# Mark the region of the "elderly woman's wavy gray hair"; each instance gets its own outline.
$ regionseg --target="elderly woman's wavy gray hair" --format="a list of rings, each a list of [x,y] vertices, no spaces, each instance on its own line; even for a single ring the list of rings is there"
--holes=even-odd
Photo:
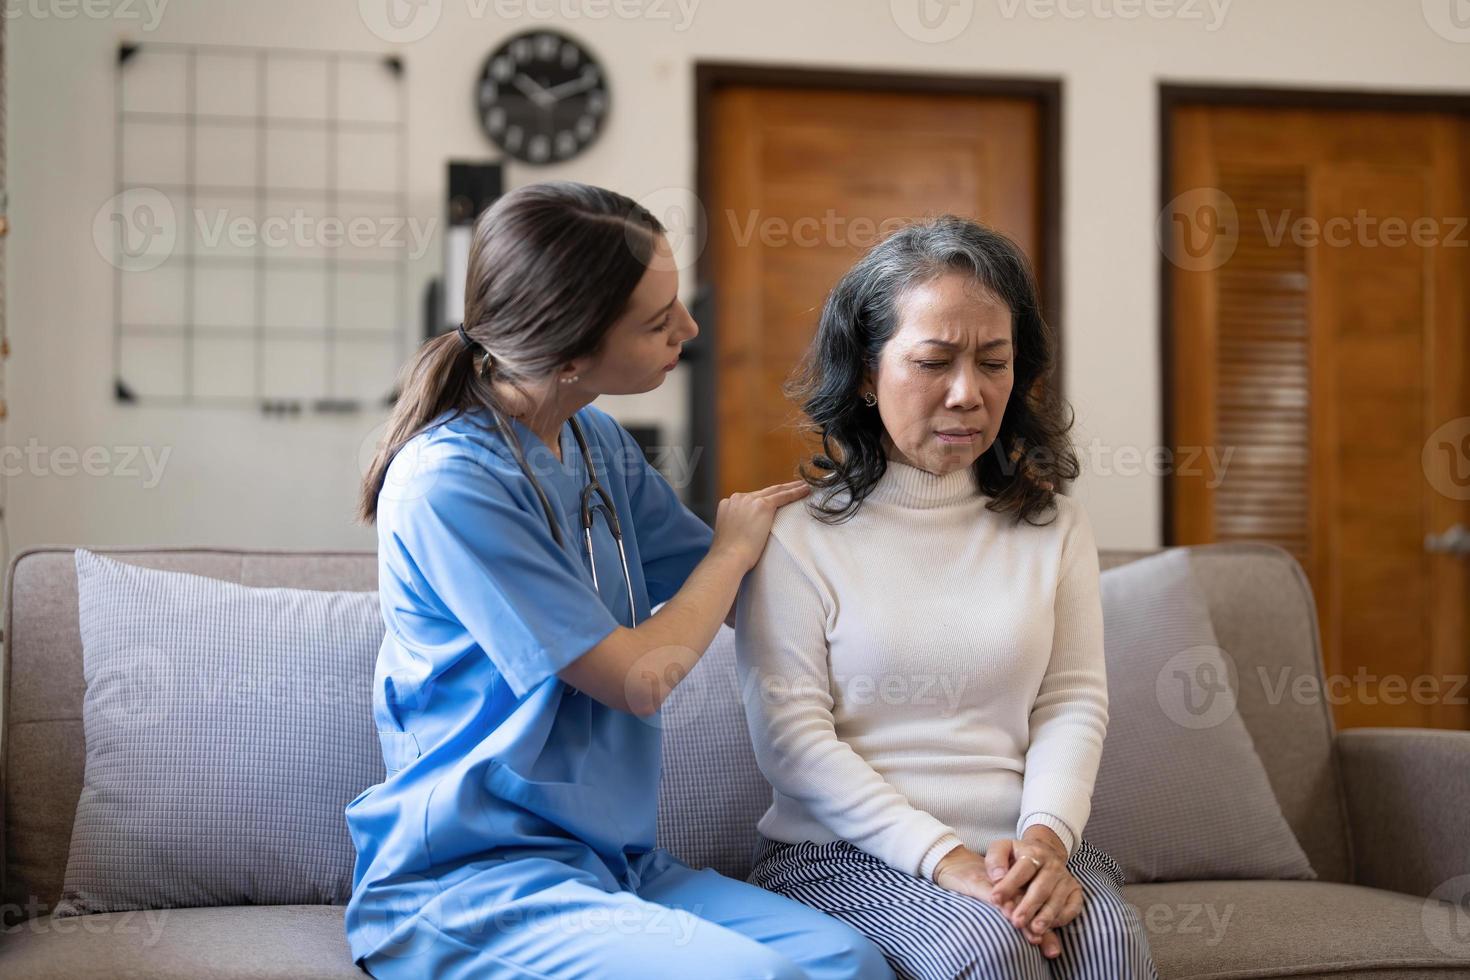
[[[1068,435],[1076,413],[1063,420],[1064,405],[1054,385],[1056,336],[1042,316],[1034,274],[1022,250],[1008,237],[976,221],[948,214],[902,227],[873,246],[835,285],[824,304],[815,338],[786,392],[804,408],[809,428],[821,436],[822,450],[801,466],[801,476],[817,490],[806,503],[821,520],[835,524],[851,517],[887,469],[882,418],[864,405],[859,395],[867,372],[876,372],[881,352],[899,326],[899,301],[909,289],[953,271],[966,275],[1010,309],[1014,358],[1014,383],[1000,429],[991,447],[973,464],[980,490],[993,497],[988,509],[1015,514],[1017,523],[1050,508],[1054,494],[1079,475],[1080,468]]]

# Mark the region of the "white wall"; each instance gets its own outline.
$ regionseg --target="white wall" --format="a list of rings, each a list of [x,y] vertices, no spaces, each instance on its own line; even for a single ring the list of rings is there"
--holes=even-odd
[[[410,130],[409,209],[421,222],[440,218],[446,158],[494,158],[471,108],[472,87],[486,53],[509,34],[551,22],[588,43],[607,67],[614,90],[613,118],[598,144],[574,162],[540,170],[511,165],[511,184],[558,175],[611,186],[636,196],[693,185],[693,64],[705,60],[882,70],[1057,77],[1064,81],[1064,293],[1067,389],[1078,413],[1077,443],[1139,453],[1158,443],[1161,419],[1157,346],[1157,259],[1152,230],[1158,192],[1156,88],[1160,80],[1387,90],[1470,90],[1470,36],[1453,41],[1446,0],[1214,0],[1061,0],[924,0],[956,37],[923,41],[900,28],[915,0],[681,0],[485,0],[429,0],[417,10],[434,24],[421,39],[396,44],[374,33],[387,0],[171,0],[87,0],[7,0],[11,238],[8,245],[9,445],[49,450],[8,478],[11,552],[38,543],[106,545],[191,544],[308,547],[372,547],[372,531],[350,523],[363,446],[381,415],[271,421],[252,411],[126,407],[111,399],[111,267],[92,244],[93,215],[113,194],[115,51],[121,39],[401,52],[406,64]],[[1155,476],[1119,474],[1120,457],[1083,452],[1089,471],[1078,486],[1103,547],[1150,547],[1159,541],[1160,485]],[[92,452],[93,471],[121,465],[123,446],[168,454],[157,486],[146,486],[147,474],[61,475],[60,447]],[[639,404],[602,403],[616,414],[683,413],[682,376]],[[411,268],[412,297],[438,269],[437,246]]]

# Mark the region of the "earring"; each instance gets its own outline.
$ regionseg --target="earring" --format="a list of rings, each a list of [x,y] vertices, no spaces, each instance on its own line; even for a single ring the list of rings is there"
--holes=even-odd
[[[865,404],[870,407],[877,405],[877,399],[876,394],[870,391],[864,393],[862,397]]]
[[[559,379],[562,384],[571,383],[575,382],[579,379],[580,375],[575,375]]]

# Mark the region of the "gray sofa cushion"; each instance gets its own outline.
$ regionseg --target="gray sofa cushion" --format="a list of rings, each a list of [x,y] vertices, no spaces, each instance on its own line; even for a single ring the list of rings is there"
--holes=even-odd
[[[722,623],[712,643],[686,680],[677,685],[657,716],[663,728],[663,762],[658,815],[658,843],[693,867],[708,867],[743,881],[749,873],[756,839],[755,824],[771,803],[772,791],[755,761],[737,676],[733,630]]]
[[[1454,904],[1365,887],[1322,881],[1201,881],[1126,885],[1123,898],[1137,909],[1161,977],[1165,980],[1258,980],[1276,978],[1350,980],[1448,980],[1470,976],[1470,940],[1461,923],[1464,913]]]
[[[1187,552],[1171,550],[1101,573],[1109,695],[1109,725],[1085,836],[1117,859],[1129,882],[1246,878],[1303,879],[1317,877],[1282,813],[1234,700],[1238,686],[1230,656],[1218,647],[1205,599],[1193,578]]]
[[[58,915],[183,906],[342,903],[349,897],[354,853],[342,814],[344,806],[364,788],[384,778],[371,712],[371,679],[383,631],[376,592],[329,592],[244,586],[195,575],[141,568],[78,550],[75,556],[86,690],[82,702],[86,749],[83,788],[76,812]]]
[[[1224,881],[1127,885],[1123,898],[1137,909],[1163,980],[1261,980],[1272,976],[1308,980],[1444,980],[1465,977],[1470,969],[1470,939],[1453,940],[1455,906],[1379,890],[1326,882]],[[106,980],[110,978],[298,980],[366,977],[349,958],[340,906],[266,906],[113,913],[84,920],[38,919],[0,938],[0,976],[13,980],[65,977],[69,980]]]
[[[0,938],[0,975],[9,980],[114,980],[121,977],[160,980],[368,980],[368,975],[353,963],[346,937],[343,907],[321,905],[263,906],[187,908],[109,913],[84,918],[36,919]]]

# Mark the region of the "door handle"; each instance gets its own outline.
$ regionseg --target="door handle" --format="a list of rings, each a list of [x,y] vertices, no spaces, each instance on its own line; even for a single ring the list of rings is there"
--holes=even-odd
[[[1470,555],[1470,530],[1463,524],[1457,523],[1439,534],[1427,534],[1425,540],[1425,550],[1432,552],[1460,555]]]

